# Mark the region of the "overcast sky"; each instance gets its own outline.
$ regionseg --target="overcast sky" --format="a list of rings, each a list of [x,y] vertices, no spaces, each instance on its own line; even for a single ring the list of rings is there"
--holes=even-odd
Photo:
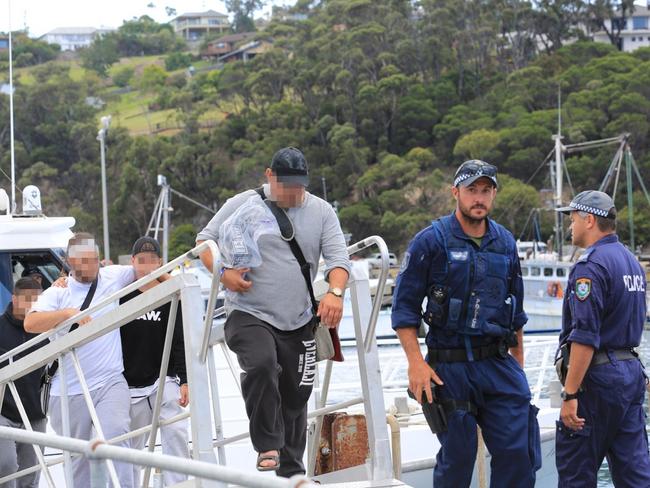
[[[11,2],[11,28],[15,30],[22,29],[27,26],[32,37],[37,37],[57,27],[77,27],[81,26],[94,27],[119,27],[123,21],[146,14],[161,23],[172,19],[166,14],[165,7],[175,8],[179,14],[190,11],[203,11],[211,9],[227,14],[223,0],[50,0],[0,0],[0,32],[6,32],[9,27],[9,2]],[[270,4],[281,5],[295,4],[295,0],[273,0],[268,2],[263,12],[258,12],[256,16],[270,13]]]

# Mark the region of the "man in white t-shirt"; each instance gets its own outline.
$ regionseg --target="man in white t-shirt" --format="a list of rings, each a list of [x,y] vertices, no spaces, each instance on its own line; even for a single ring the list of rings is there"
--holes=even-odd
[[[132,266],[109,266],[100,268],[98,250],[92,235],[85,233],[78,233],[69,240],[67,254],[71,272],[66,287],[51,287],[41,294],[24,321],[25,330],[34,333],[46,332],[77,314],[88,294],[93,282],[97,279],[96,289],[90,305],[98,303],[136,280]],[[119,330],[114,330],[76,349],[77,354],[105,439],[110,439],[128,432],[130,420],[130,395],[127,383],[123,375],[122,350]],[[72,437],[88,440],[97,435],[84,400],[80,383],[70,358],[66,356],[65,363],[67,393],[69,398],[70,432]],[[51,425],[57,433],[62,434],[61,387],[61,367],[52,380],[49,415]],[[84,488],[90,485],[89,462],[84,458],[73,458],[73,474],[75,487]],[[134,487],[132,468],[128,464],[114,463],[122,488]],[[94,319],[115,309],[119,304],[113,303],[92,314]],[[129,447],[129,440],[114,445]],[[86,318],[79,321],[82,326],[92,319]],[[68,332],[59,332],[55,338]]]

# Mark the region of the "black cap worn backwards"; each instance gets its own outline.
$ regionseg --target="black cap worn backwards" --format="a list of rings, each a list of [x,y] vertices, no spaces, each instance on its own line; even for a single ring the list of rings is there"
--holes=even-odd
[[[155,253],[158,257],[162,257],[160,245],[157,240],[151,237],[145,236],[137,239],[133,246],[132,251],[132,256],[135,256],[140,253],[145,252]]]
[[[480,178],[485,177],[492,181],[492,182],[496,188],[498,186],[496,177],[497,171],[497,167],[480,160],[467,160],[461,164],[455,173],[453,186],[456,187],[459,185],[466,186],[470,185]]]
[[[272,159],[270,168],[280,183],[300,185],[307,187],[309,183],[308,168],[306,159],[302,152],[298,149],[294,147],[285,147],[276,152]]]
[[[575,196],[568,206],[554,209],[558,212],[568,214],[573,211],[581,211],[605,218],[615,219],[617,214],[614,202],[610,196],[600,191],[591,190],[584,191]]]

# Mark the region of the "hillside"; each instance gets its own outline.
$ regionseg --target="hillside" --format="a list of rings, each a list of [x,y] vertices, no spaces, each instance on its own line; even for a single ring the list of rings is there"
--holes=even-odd
[[[557,130],[557,93],[561,87],[563,130],[566,144],[630,133],[630,145],[643,177],[649,177],[650,49],[621,54],[612,46],[585,41],[525,54],[499,37],[504,28],[486,9],[470,19],[481,28],[470,32],[458,21],[462,13],[440,8],[445,2],[422,2],[423,8],[415,16],[406,2],[329,0],[312,7],[305,3],[308,21],[273,21],[264,33],[273,39],[273,48],[250,61],[229,63],[219,70],[203,71],[200,64],[192,77],[183,68],[166,72],[164,56],[128,57],[111,64],[104,78],[71,62],[54,62],[21,70],[16,96],[17,160],[22,183],[40,184],[51,210],[76,215],[81,229],[99,230],[100,205],[97,124],[100,115],[113,115],[108,145],[111,232],[118,252],[144,232],[158,191],[154,176],[164,173],[174,187],[208,205],[219,205],[236,192],[257,184],[274,150],[285,145],[299,146],[311,164],[312,191],[321,197],[325,183],[329,200],[337,203],[343,227],[356,239],[374,233],[384,236],[393,250],[402,252],[412,234],[452,206],[448,188],[454,168],[466,158],[481,158],[498,165],[503,176],[494,216],[520,236],[532,210],[546,205],[538,191],[550,188],[549,169],[540,166],[553,145],[551,137]],[[600,185],[615,149],[603,147],[591,153],[573,153],[566,162],[575,192]],[[636,242],[650,244],[650,207],[640,194],[635,202]],[[210,215],[175,201],[173,223],[202,227]],[[621,236],[627,236],[626,201],[621,182],[617,196]],[[541,232],[546,239],[553,229],[551,212],[542,212]],[[0,165],[7,167],[7,135],[0,130]],[[99,110],[85,104],[87,96],[101,99],[107,104]],[[0,99],[0,120],[8,120],[5,96]]]

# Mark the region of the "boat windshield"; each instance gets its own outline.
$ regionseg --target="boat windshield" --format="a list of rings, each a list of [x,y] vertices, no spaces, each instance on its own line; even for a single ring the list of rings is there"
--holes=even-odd
[[[0,252],[0,314],[4,311],[10,301],[15,282],[23,276],[38,276],[43,289],[47,289],[59,276],[61,271],[65,269],[65,250],[61,248],[38,250],[20,250]]]

